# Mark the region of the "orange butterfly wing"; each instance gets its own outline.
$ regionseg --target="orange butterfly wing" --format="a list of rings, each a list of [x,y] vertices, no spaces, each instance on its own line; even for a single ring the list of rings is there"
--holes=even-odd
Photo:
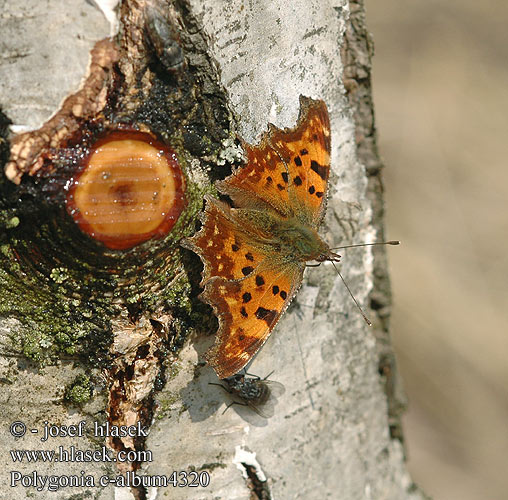
[[[234,210],[227,205],[213,198],[205,196],[206,204],[205,210],[201,218],[203,223],[201,230],[192,237],[182,242],[183,246],[192,250],[200,256],[204,264],[204,269],[202,276],[201,286],[205,285],[212,277],[219,276],[227,280],[241,279],[248,275],[267,256],[262,248],[258,248],[249,243],[253,238],[253,234],[242,225],[235,216]]]
[[[201,297],[212,305],[219,320],[219,327],[214,346],[205,354],[205,358],[215,370],[219,378],[227,378],[237,373],[247,364],[266,341],[270,333],[289,304],[301,283],[304,266],[293,263],[284,265],[276,261],[270,266],[266,261],[249,276],[240,280],[226,280],[221,277],[216,277],[208,281]]]
[[[326,193],[330,167],[330,126],[326,104],[320,100],[314,100],[301,96],[299,118],[295,128],[281,130],[270,124],[268,132],[264,134],[258,146],[243,144],[247,157],[247,165],[238,169],[228,178],[216,185],[222,193],[229,195],[237,207],[256,208],[264,203],[271,207],[284,217],[298,216],[301,221],[314,227],[318,226],[325,208]]]
[[[203,217],[203,228],[193,237],[184,241],[182,245],[196,252],[204,262],[204,269],[202,279],[203,292],[200,297],[212,306],[219,320],[219,327],[215,344],[205,356],[220,378],[226,378],[238,372],[249,361],[265,342],[269,334],[288,305],[300,285],[304,268],[302,263],[284,260],[273,253],[273,249],[267,241],[269,235],[258,228],[247,226],[238,214],[238,210],[210,197],[206,197],[206,205]]]

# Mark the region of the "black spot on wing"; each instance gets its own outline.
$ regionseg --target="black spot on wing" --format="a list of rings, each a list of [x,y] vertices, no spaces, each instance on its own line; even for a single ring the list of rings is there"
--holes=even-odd
[[[269,310],[259,306],[255,313],[256,318],[262,320],[266,322],[268,326],[271,326],[277,315],[277,311],[275,310]]]
[[[287,172],[282,172],[282,174],[281,175],[284,182],[287,183],[289,178]]]
[[[296,156],[294,159],[294,163],[299,167],[303,166],[302,165],[302,161],[300,157],[301,156]]]
[[[280,294],[281,298],[285,300],[287,297],[287,292],[283,290],[279,292],[281,293]]]
[[[250,261],[254,261],[254,257],[249,251],[246,255],[245,253],[245,258]]]
[[[242,299],[244,303],[247,303],[252,299],[252,295],[248,292],[247,292],[243,294]]]
[[[300,176],[296,176],[294,179],[294,184],[298,186],[302,185],[302,180]]]
[[[257,275],[255,279],[256,285],[258,286],[262,286],[265,282],[264,278],[260,275]]]
[[[279,287],[276,285],[275,284],[272,288],[272,291],[273,295],[277,295],[279,292]]]
[[[249,275],[253,270],[254,268],[250,266],[245,266],[247,267],[243,267],[242,270],[241,270],[244,275],[245,276]]]
[[[240,311],[241,315],[245,318],[249,317],[248,316],[248,314],[245,308],[246,307],[242,307]]]
[[[324,180],[326,180],[328,172],[328,171],[327,167],[324,167],[314,160],[312,160],[311,163],[311,170],[312,170],[316,173]]]
[[[314,194],[315,190],[315,188],[313,185],[309,187],[308,191],[310,194]]]
[[[237,244],[236,243],[232,244],[232,247],[231,247],[234,252],[237,252],[240,248],[241,247]]]

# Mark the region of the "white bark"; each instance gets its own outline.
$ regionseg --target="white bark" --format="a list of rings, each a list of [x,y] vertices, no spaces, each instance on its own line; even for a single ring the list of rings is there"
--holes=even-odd
[[[145,448],[153,452],[153,462],[145,464],[140,473],[154,475],[195,468],[210,471],[211,483],[206,489],[179,488],[156,492],[158,498],[187,499],[252,499],[244,463],[250,463],[275,499],[419,499],[405,468],[402,445],[389,436],[387,401],[378,373],[378,355],[374,333],[365,324],[332,266],[309,269],[294,305],[285,315],[248,371],[263,376],[275,369],[271,378],[285,384],[286,392],[277,403],[275,416],[267,421],[242,408],[222,412],[229,400],[219,388],[207,384],[217,381],[210,367],[195,368],[205,343],[198,339],[188,343],[168,370],[174,375],[156,397],[160,406]],[[238,117],[241,137],[253,143],[266,128],[267,121],[281,127],[295,125],[300,94],[327,101],[332,131],[332,173],[326,220],[322,233],[332,246],[375,239],[364,166],[357,159],[353,114],[344,92],[340,48],[349,14],[347,1],[284,0],[190,0],[191,12],[200,19],[233,109]],[[0,65],[0,80],[9,82],[0,94],[0,104],[16,125],[34,128],[49,117],[68,93],[75,90],[86,71],[87,52],[94,42],[109,33],[109,23],[85,1],[62,2],[50,1],[44,13],[39,1],[33,0],[18,10],[13,1],[4,3],[11,23],[20,23],[2,43],[13,48],[13,62]],[[4,391],[10,411],[2,418],[2,492],[12,498],[25,498],[25,488],[7,488],[5,471],[16,470],[7,451],[12,448],[40,449],[38,437],[28,435],[18,442],[6,433],[6,425],[18,416],[29,426],[38,426],[40,418],[64,424],[79,421],[82,417],[50,403],[70,378],[69,367],[63,365],[32,377],[23,377],[23,368],[13,367],[16,390]],[[373,285],[373,257],[369,248],[347,252],[341,270],[359,301],[364,304]],[[52,469],[54,474],[83,470],[99,476],[102,464],[62,464]],[[91,490],[102,499],[115,497],[111,488]],[[66,489],[50,498],[66,498],[83,490]],[[62,27],[59,20],[68,16],[81,20]],[[81,448],[93,447],[83,438],[71,442]],[[47,473],[47,466],[27,466],[26,470]],[[30,11],[37,14],[37,24],[31,27]],[[66,36],[64,59],[59,45]],[[52,63],[39,63],[45,54]],[[36,494],[36,498],[46,498],[47,492]]]

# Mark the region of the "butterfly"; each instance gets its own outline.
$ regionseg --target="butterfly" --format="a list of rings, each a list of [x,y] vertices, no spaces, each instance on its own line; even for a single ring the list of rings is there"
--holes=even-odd
[[[262,379],[258,376],[246,374],[237,374],[224,380],[226,385],[211,383],[209,385],[216,385],[223,388],[226,392],[237,397],[242,402],[234,401],[227,406],[223,413],[233,405],[240,405],[249,407],[262,417],[269,418],[274,415],[274,406],[278,396],[282,395],[285,391],[285,387],[281,383],[267,379],[271,374]]]
[[[198,254],[204,263],[201,285],[205,289],[199,297],[212,306],[219,321],[219,327],[213,347],[206,352],[205,358],[221,379],[235,375],[250,361],[264,343],[301,285],[307,261],[338,261],[340,257],[322,240],[317,231],[325,212],[327,187],[330,168],[330,128],[327,108],[325,102],[301,96],[299,117],[295,128],[281,130],[270,123],[258,146],[242,142],[247,162],[224,180],[215,183],[219,192],[229,197],[232,205],[209,196],[205,197],[206,205],[201,217],[202,227],[193,237],[183,241],[182,245]]]

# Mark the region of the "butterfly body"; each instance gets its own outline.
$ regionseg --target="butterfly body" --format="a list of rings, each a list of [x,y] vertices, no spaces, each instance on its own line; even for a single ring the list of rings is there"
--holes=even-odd
[[[204,355],[219,377],[225,379],[238,373],[250,360],[263,344],[301,285],[306,262],[314,260],[321,261],[338,258],[318,234],[318,228],[325,211],[325,198],[330,165],[330,135],[328,113],[324,102],[303,97],[300,97],[300,114],[296,128],[280,130],[271,125],[256,147],[243,142],[248,164],[235,170],[231,176],[215,184],[218,190],[231,199],[233,206],[208,196],[202,217],[203,227],[196,235],[181,244],[200,255],[204,265],[201,284],[204,288],[201,298],[212,306],[219,320],[219,327],[215,345]]]
[[[329,247],[319,236],[317,232],[313,227],[302,224],[295,218],[280,223],[279,232],[279,237],[281,244],[281,248],[284,249],[286,254],[292,257],[292,259],[303,263],[312,260],[319,259],[321,256],[329,254]]]
[[[243,230],[249,234],[251,245],[263,248],[266,253],[279,256],[284,259],[302,263],[317,259],[322,255],[329,255],[329,247],[320,237],[318,233],[314,228],[303,222],[296,216],[285,218],[267,207],[266,210],[230,209],[230,215]]]

